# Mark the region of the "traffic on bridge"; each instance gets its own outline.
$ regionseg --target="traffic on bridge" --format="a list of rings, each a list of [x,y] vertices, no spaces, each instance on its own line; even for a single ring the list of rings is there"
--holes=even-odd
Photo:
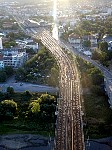
[[[56,125],[55,147],[55,150],[84,150],[84,142],[83,129],[83,125],[81,113],[81,107],[80,90],[80,86],[78,72],[74,62],[72,62],[67,55],[58,44],[56,40],[50,35],[48,31],[44,31],[40,34],[39,38],[40,36],[41,41],[55,57],[60,68],[60,97],[58,100],[58,113]]]

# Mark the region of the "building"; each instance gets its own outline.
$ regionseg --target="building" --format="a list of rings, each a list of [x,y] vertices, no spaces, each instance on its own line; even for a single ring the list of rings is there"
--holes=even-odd
[[[5,37],[5,34],[0,32],[0,37]]]
[[[4,22],[2,26],[4,27],[2,28],[12,28],[14,24],[13,22]]]
[[[73,33],[69,35],[68,40],[70,44],[81,44],[82,39],[81,38],[81,37]]]
[[[112,50],[112,36],[106,34],[105,36],[104,34],[102,41],[104,41],[108,43],[108,50]]]
[[[8,55],[4,55],[3,58],[4,66],[10,66],[14,68],[17,68],[22,66],[27,59],[26,54],[27,53],[23,52],[21,53],[13,55],[11,54]]]
[[[24,48],[30,48],[37,52],[38,48],[38,43],[34,42],[30,42],[26,44]]]
[[[33,39],[25,39],[23,40],[16,40],[16,42],[22,49],[26,48],[30,49],[30,48],[34,50],[36,53],[38,49],[39,48],[38,43],[34,42]]]
[[[111,40],[108,44],[108,50],[112,50],[112,42]]]
[[[92,54],[89,50],[87,51],[82,52],[87,56],[90,57],[92,56]]]
[[[26,50],[25,50],[14,48],[11,49],[11,48],[7,49],[2,49],[1,51],[0,64],[0,68],[4,68],[6,66],[12,66],[10,67],[16,68],[21,67],[27,59],[27,57]]]
[[[105,86],[105,90],[107,94],[109,99],[108,98],[109,105],[110,103],[110,108],[112,108],[112,79],[105,78],[104,80]]]
[[[0,49],[3,49],[2,38],[1,36],[0,39]]]
[[[0,68],[4,68],[3,55],[0,54]]]
[[[112,36],[107,34],[105,34],[102,39],[102,41],[104,41],[108,43],[108,45],[111,40],[112,42]]]
[[[89,39],[91,43],[91,45],[97,45],[98,41],[96,36],[92,35],[91,36],[90,34]]]
[[[5,48],[1,50],[1,53],[4,55],[17,55],[19,53],[20,49],[16,48]]]
[[[86,35],[82,37],[83,42],[86,41],[90,41],[91,43],[91,45],[97,45],[98,41],[97,38],[98,40],[97,36],[93,35]]]
[[[65,31],[63,27],[64,26],[59,26],[58,31],[59,37],[62,36],[62,35]]]
[[[32,28],[39,27],[41,25],[39,23],[33,20],[27,19],[29,20],[25,20],[25,23],[24,23],[26,27]]]
[[[112,15],[112,8],[108,8],[107,11],[108,15]]]

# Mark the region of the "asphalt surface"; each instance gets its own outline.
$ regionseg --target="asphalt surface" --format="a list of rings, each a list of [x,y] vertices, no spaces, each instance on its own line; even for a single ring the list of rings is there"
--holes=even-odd
[[[40,135],[28,134],[16,134],[12,135],[1,135],[0,138],[0,150],[51,150],[53,147],[54,143],[54,139],[50,137],[44,137]]]
[[[17,82],[16,84],[16,81],[13,75],[12,77],[8,79],[5,83],[0,84],[0,91],[5,92],[7,91],[7,87],[13,87],[14,91],[17,92],[25,92],[27,90],[31,92],[45,92],[54,93],[58,92],[58,88],[48,86],[44,85],[40,85],[34,84],[23,82]]]
[[[58,99],[58,113],[56,127],[56,135],[55,140],[56,138],[55,145],[55,150],[65,150],[63,149],[70,150],[75,150],[75,149],[79,150],[83,150],[84,148],[84,141],[83,136],[82,121],[81,110],[80,91],[80,84],[78,72],[74,62],[71,61],[67,55],[61,48],[60,46],[55,39],[52,38],[50,34],[46,31],[43,31],[40,36],[41,42],[52,52],[55,57],[60,68],[60,97],[62,97]]]
[[[17,92],[25,92],[27,90],[31,92],[45,92],[54,93],[58,92],[58,88],[56,88],[48,86],[34,84],[28,83],[19,82],[17,83],[12,83],[6,84],[8,83],[4,84],[0,84],[0,89],[2,92],[6,92],[8,86],[9,87],[13,87],[14,91]]]
[[[97,139],[99,140],[92,139],[85,142],[85,146],[86,150],[112,150],[112,137],[108,137],[110,138]]]
[[[76,55],[81,57],[83,59],[91,63],[96,67],[101,70],[105,77],[111,79],[112,79],[112,73],[108,70],[109,69],[105,67],[101,64],[93,60],[89,57],[84,54],[82,53],[84,52],[79,51],[76,49],[72,47],[72,45],[64,41],[60,41],[61,46],[64,47],[64,48],[69,50]]]

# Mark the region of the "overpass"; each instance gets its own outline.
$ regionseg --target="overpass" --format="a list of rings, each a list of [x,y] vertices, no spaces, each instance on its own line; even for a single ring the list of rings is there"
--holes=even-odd
[[[56,125],[55,145],[55,150],[84,150],[84,144],[83,125],[81,111],[81,107],[80,88],[80,83],[77,68],[73,60],[70,60],[70,58],[68,56],[62,49],[58,44],[56,40],[46,31],[44,31],[40,34],[39,39],[40,37],[41,41],[55,57],[60,68],[60,97],[58,103],[58,113]]]

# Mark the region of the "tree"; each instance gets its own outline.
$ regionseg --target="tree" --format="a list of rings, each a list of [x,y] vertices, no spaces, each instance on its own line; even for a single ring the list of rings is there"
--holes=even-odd
[[[15,116],[17,112],[17,103],[12,100],[3,100],[0,104],[0,113],[4,120],[5,119],[13,119],[14,115]]]
[[[31,111],[31,113],[36,114],[39,112],[40,112],[40,104],[36,101],[34,101],[30,103],[29,106],[29,111]]]
[[[97,49],[93,51],[95,52],[92,53],[92,59],[97,60],[99,60],[100,56],[100,54]]]
[[[40,98],[41,99],[41,103],[51,104],[55,101],[55,97],[48,94],[42,94]]]
[[[54,66],[52,69],[51,67],[51,73],[49,74],[51,74],[49,79],[48,80],[50,85],[55,86],[59,85],[58,84],[58,78],[59,74],[58,69],[57,70]]]
[[[32,118],[33,120],[37,120],[38,119],[38,115],[40,111],[40,105],[37,100],[35,100],[29,104],[27,115],[28,115],[28,118]]]
[[[99,49],[102,51],[108,51],[108,43],[106,42],[100,42],[99,45]]]
[[[13,32],[9,32],[11,33],[8,33],[7,37],[13,39],[15,38],[13,37],[15,37]]]
[[[86,47],[91,47],[91,41],[89,40],[85,41],[84,40],[83,45]]]
[[[108,54],[107,52],[101,51],[98,49],[97,49],[93,52],[92,57],[92,59],[97,60],[101,63],[103,64],[108,63],[105,61],[107,61],[109,57],[108,57],[107,53]]]
[[[5,42],[4,44],[3,42],[3,47],[6,48],[10,48],[10,43],[9,42]]]
[[[0,82],[5,82],[7,77],[6,72],[3,71],[5,70],[0,70]]]
[[[10,95],[14,94],[14,90],[13,87],[7,87],[7,93],[12,94]]]
[[[27,101],[31,99],[32,95],[29,91],[25,91],[25,92],[21,94],[21,96],[22,100]]]
[[[103,83],[104,79],[103,75],[100,70],[94,67],[95,68],[92,68],[88,70],[88,74],[91,78],[93,85],[101,85]]]
[[[26,76],[26,70],[23,68],[19,68],[16,72],[16,77],[15,75],[16,80],[22,80],[20,81],[25,80]]]
[[[11,41],[10,44],[10,45],[14,47],[18,45],[17,44],[15,41]]]
[[[5,71],[7,76],[10,77],[12,75],[13,75],[14,70],[13,69],[11,66],[5,66],[4,71]]]

